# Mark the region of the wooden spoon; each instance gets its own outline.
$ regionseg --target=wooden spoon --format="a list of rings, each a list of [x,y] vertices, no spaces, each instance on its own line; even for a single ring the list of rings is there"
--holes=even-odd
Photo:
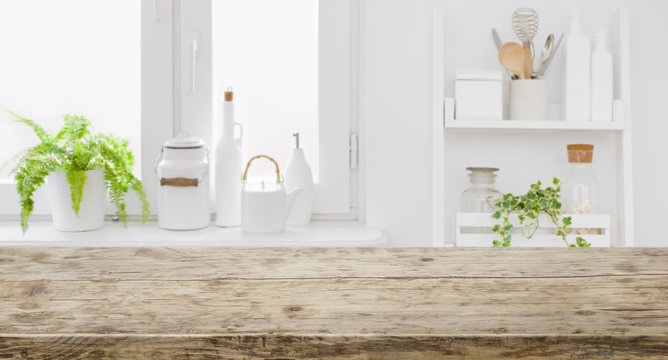
[[[508,42],[503,45],[499,51],[498,56],[499,61],[503,67],[511,71],[515,74],[521,79],[525,79],[525,53],[523,48],[520,44],[513,42]]]

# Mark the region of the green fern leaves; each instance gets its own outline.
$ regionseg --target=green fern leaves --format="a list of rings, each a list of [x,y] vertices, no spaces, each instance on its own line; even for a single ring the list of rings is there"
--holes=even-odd
[[[79,216],[80,205],[83,198],[83,189],[86,179],[86,172],[81,170],[75,170],[66,172],[66,178],[70,186],[71,197],[72,203],[72,208],[77,216]]]
[[[42,185],[49,174],[58,171],[64,171],[70,187],[73,210],[78,217],[86,179],[85,170],[105,169],[104,177],[109,196],[119,218],[124,222],[128,219],[124,195],[131,189],[136,192],[142,203],[142,220],[145,222],[149,214],[149,205],[141,181],[133,175],[134,157],[127,147],[129,142],[111,135],[101,134],[92,135],[89,131],[90,121],[83,116],[75,115],[64,115],[64,126],[53,136],[32,120],[24,118],[6,109],[5,110],[15,117],[15,121],[29,126],[39,138],[41,143],[22,152],[18,157],[17,165],[13,170],[21,205],[21,227],[24,232],[28,229],[27,221],[34,208],[33,194]]]

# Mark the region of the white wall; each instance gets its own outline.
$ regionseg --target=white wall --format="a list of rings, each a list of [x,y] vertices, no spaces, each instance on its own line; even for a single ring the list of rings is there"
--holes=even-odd
[[[364,20],[367,47],[363,72],[366,84],[367,165],[367,199],[367,224],[386,229],[392,244],[396,246],[430,246],[432,242],[431,179],[431,97],[432,17],[435,4],[442,2],[446,9],[463,9],[469,7],[475,11],[498,12],[500,2],[493,0],[366,0],[363,4],[366,16]],[[668,107],[663,105],[668,97],[668,73],[660,71],[668,64],[668,50],[655,40],[658,36],[668,34],[668,23],[661,17],[668,13],[668,1],[655,0],[613,1],[592,0],[582,1],[570,0],[557,3],[549,0],[535,0],[529,5],[544,13],[579,7],[593,8],[601,3],[608,9],[624,4],[629,8],[631,39],[632,114],[633,121],[635,213],[635,243],[639,246],[668,246],[668,239],[655,230],[662,220],[663,203],[668,203],[668,192],[660,190],[664,178],[668,178],[668,161],[663,159],[668,153],[663,137],[668,133]],[[509,14],[501,13],[498,17],[507,17],[509,22],[513,7],[527,6],[526,2],[504,1],[502,6],[511,8]],[[480,27],[498,26],[484,23]],[[448,200],[459,202],[458,198]]]
[[[368,0],[366,12],[366,62],[365,66],[367,90],[366,103],[367,196],[366,207],[368,225],[383,228],[388,234],[392,245],[409,246],[431,246],[431,133],[431,36],[432,0]]]

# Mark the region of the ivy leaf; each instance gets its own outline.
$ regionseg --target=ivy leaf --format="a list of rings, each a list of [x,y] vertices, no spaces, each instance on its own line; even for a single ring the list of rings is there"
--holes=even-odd
[[[540,181],[532,184],[526,194],[516,196],[510,193],[505,194],[495,204],[495,211],[491,216],[495,219],[501,219],[501,223],[490,228],[492,232],[501,236],[501,240],[493,240],[494,246],[510,247],[512,235],[510,231],[513,227],[509,220],[514,213],[523,227],[520,231],[521,235],[527,239],[532,237],[539,228],[539,214],[546,213],[557,228],[555,236],[561,237],[566,245],[570,247],[587,247],[591,245],[582,238],[577,238],[575,244],[570,244],[565,230],[572,222],[570,217],[561,218],[561,202],[559,201],[561,188],[559,179],[553,176],[552,183],[555,187],[549,186],[543,189]]]
[[[584,238],[580,237],[577,237],[576,239],[576,243],[578,247],[590,247],[591,245],[591,244],[587,242]]]

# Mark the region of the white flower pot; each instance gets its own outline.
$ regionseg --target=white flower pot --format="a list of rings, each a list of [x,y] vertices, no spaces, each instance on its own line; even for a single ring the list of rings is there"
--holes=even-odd
[[[106,199],[106,190],[104,180],[104,170],[91,170],[86,172],[86,178],[83,190],[83,195],[78,218],[72,207],[72,203],[70,185],[67,181],[65,172],[57,172],[50,174],[47,178],[48,190],[52,213],[53,225],[56,230],[63,231],[86,231],[101,228],[104,224],[104,218]]]

